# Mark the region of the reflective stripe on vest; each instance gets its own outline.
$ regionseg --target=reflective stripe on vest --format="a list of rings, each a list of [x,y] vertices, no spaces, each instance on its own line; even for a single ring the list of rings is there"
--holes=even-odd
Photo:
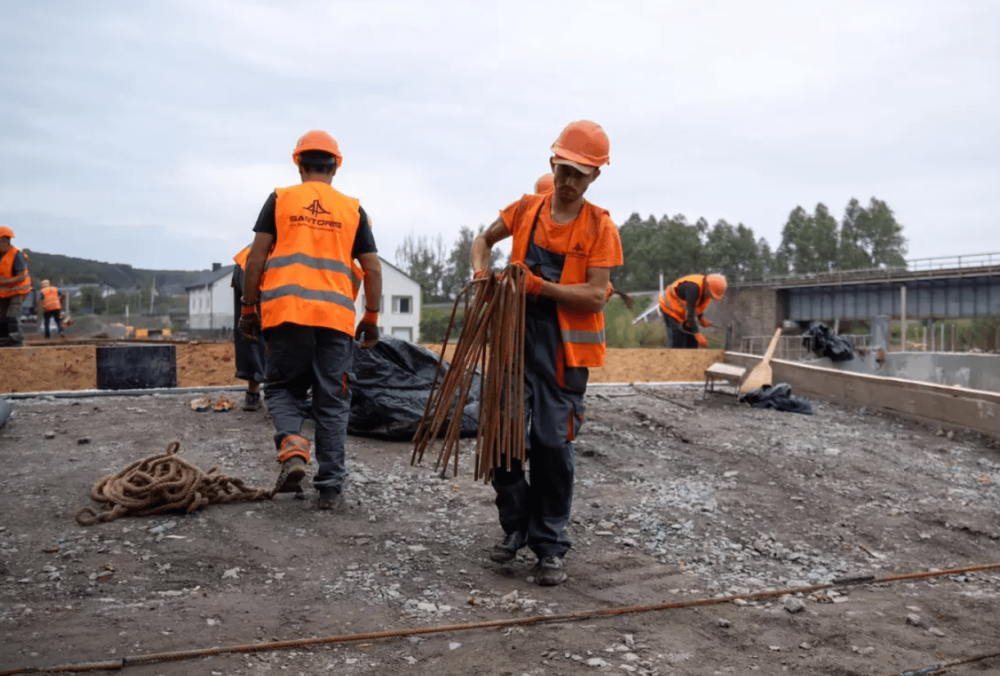
[[[574,310],[557,305],[557,314],[564,351],[566,365],[572,367],[601,367],[604,363],[606,337],[603,311],[593,312]],[[565,285],[586,283],[589,252],[597,239],[601,220],[608,212],[585,201],[580,214],[574,223],[559,284]],[[545,195],[527,195],[522,198],[518,224],[512,224],[514,235],[511,258],[512,262],[524,262],[535,217],[541,209],[550,209],[551,194]]]
[[[678,295],[676,289],[680,284],[688,282],[695,283],[699,288],[699,300],[695,308],[698,315],[702,315],[711,302],[711,298],[705,294],[705,275],[697,274],[692,274],[680,278],[674,281],[659,298],[659,305],[662,312],[680,322],[686,321],[686,303]]]
[[[50,286],[41,289],[42,297],[43,295],[42,307],[45,312],[60,310],[61,308],[61,304],[57,287]]]
[[[278,189],[275,212],[276,234],[275,244],[266,262],[261,283],[261,318],[263,328],[270,328],[286,322],[310,326],[330,328],[353,335],[355,320],[354,300],[359,290],[362,273],[350,257],[360,220],[358,201],[345,196],[323,182],[309,182],[285,189]]]
[[[0,286],[0,298],[11,297],[28,294],[31,290],[31,280],[30,275],[13,287]],[[0,257],[0,275],[9,278],[14,276],[13,269],[14,260],[19,250],[11,245],[4,257]]]

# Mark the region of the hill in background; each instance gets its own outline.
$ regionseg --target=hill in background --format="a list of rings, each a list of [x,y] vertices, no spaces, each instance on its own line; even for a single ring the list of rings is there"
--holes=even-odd
[[[35,285],[42,279],[51,280],[53,284],[103,284],[118,289],[138,288],[149,289],[155,276],[155,282],[158,289],[166,285],[178,285],[182,286],[193,283],[198,277],[201,271],[155,270],[136,269],[130,265],[102,262],[56,254],[47,254],[28,249],[29,261],[29,270]]]

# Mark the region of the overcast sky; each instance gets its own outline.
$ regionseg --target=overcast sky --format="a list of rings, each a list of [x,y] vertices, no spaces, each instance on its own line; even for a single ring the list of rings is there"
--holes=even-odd
[[[840,219],[850,197],[884,199],[904,226],[911,257],[1000,252],[1000,2],[951,0],[600,2],[301,1],[193,0],[150,2],[0,0],[0,222],[16,230],[18,247],[157,269],[202,269],[229,259],[251,239],[255,217],[271,189],[299,182],[290,154],[299,135],[312,128],[326,129],[338,139],[345,158],[334,187],[360,199],[373,220],[380,254],[391,262],[406,235],[441,236],[449,250],[461,227],[488,223],[548,170],[549,147],[566,122],[589,118],[602,124],[611,139],[611,163],[586,194],[621,224],[634,212],[743,223],[776,247],[789,211],[823,202]]]

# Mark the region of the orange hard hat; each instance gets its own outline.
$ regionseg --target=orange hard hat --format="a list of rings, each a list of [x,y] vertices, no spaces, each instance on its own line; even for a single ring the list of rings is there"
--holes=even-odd
[[[714,300],[722,300],[727,290],[727,281],[723,275],[713,273],[706,275],[705,281],[708,288],[709,293]]]
[[[13,239],[15,236],[14,231],[10,228],[6,226],[0,226],[0,237],[7,237]]]
[[[555,156],[555,162],[569,164],[582,171],[589,174],[593,169],[609,163],[610,140],[600,125],[594,122],[586,120],[572,122],[566,126],[550,148]]]
[[[312,130],[303,135],[298,141],[292,156],[296,165],[299,165],[299,156],[301,152],[310,150],[325,151],[335,156],[338,169],[342,163],[342,156],[337,141],[330,135],[324,131],[318,130]]]
[[[554,192],[555,187],[554,184],[554,176],[552,173],[548,173],[538,178],[534,185],[534,194],[539,195]]]

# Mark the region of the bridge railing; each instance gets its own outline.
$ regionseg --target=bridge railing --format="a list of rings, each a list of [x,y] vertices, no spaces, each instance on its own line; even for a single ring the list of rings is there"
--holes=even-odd
[[[774,358],[793,361],[816,358],[809,345],[809,338],[799,335],[782,335],[775,350]],[[740,353],[763,356],[772,338],[771,336],[745,336],[741,338]],[[852,341],[856,352],[857,350],[870,348],[871,336],[867,334],[861,335],[852,335],[846,334],[841,336]]]

